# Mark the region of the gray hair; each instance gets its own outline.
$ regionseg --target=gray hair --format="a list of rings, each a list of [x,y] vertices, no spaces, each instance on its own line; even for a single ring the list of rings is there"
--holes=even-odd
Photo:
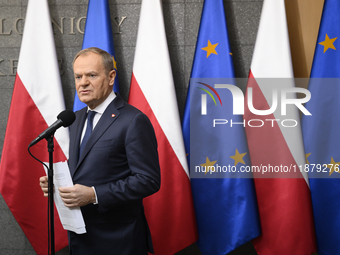
[[[114,65],[112,56],[107,52],[99,48],[95,47],[89,47],[78,52],[74,58],[73,61],[72,66],[73,66],[75,61],[79,56],[86,55],[92,52],[93,53],[100,55],[102,58],[102,62],[105,69],[108,75],[113,69],[114,71]]]

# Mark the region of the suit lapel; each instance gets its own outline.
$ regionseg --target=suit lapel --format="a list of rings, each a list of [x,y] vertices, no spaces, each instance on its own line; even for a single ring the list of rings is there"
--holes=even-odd
[[[70,162],[69,160],[71,176],[74,174],[78,161],[79,147],[82,131],[86,118],[87,107],[86,107],[82,109],[81,109],[77,115],[76,121],[73,125],[75,126],[71,135],[71,141],[70,146],[71,144],[70,151]]]
[[[104,112],[99,121],[92,132],[83,150],[82,155],[80,155],[78,163],[76,168],[76,172],[81,163],[90,151],[91,149],[98,140],[103,134],[112,124],[119,116],[120,115],[120,111],[118,109],[124,106],[124,102],[122,98],[118,95],[117,96],[109,105]],[[77,154],[77,156],[79,152],[80,134],[81,136],[82,127],[80,127],[78,131],[78,134],[80,129],[80,133],[78,143]],[[78,135],[77,133],[77,137],[78,139]]]

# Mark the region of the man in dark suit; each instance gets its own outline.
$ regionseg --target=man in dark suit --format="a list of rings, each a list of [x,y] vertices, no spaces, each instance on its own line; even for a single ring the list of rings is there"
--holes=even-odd
[[[74,185],[73,187],[59,189],[60,194],[66,206],[71,208],[80,206],[85,222],[87,233],[83,234],[69,233],[69,245],[71,254],[76,255],[96,254],[139,255],[147,254],[147,251],[153,252],[150,233],[144,214],[142,199],[158,191],[160,187],[160,173],[157,149],[157,143],[152,125],[146,115],[123,101],[121,97],[112,92],[114,82],[116,74],[110,54],[97,48],[89,48],[79,52],[73,62],[76,89],[79,99],[88,105],[76,113],[76,121],[70,126],[70,147],[69,166]],[[45,196],[47,196],[47,176],[40,177],[40,183]]]

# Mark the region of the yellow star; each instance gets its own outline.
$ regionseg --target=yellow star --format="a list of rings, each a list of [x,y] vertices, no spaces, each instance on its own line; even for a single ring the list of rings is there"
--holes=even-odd
[[[339,168],[340,162],[335,162],[333,158],[334,157],[331,157],[331,161],[329,165],[328,163],[327,167],[330,169],[329,176],[334,172],[338,172],[339,174]]]
[[[116,62],[114,56],[112,56],[113,61],[114,65],[114,68],[116,71],[117,67]]]
[[[239,163],[245,164],[244,159],[243,161],[243,157],[248,153],[244,153],[240,154],[236,148],[235,155],[229,157],[235,160],[234,166],[235,166]]]
[[[218,161],[210,161],[208,157],[206,157],[206,162],[203,164],[201,164],[199,165],[205,167],[205,174],[209,173],[208,172],[208,171],[215,172],[215,169],[214,164]]]
[[[338,38],[337,37],[330,39],[326,33],[325,40],[325,41],[319,43],[319,44],[324,46],[324,49],[323,53],[324,53],[330,48],[336,50],[335,46],[333,45],[334,41]]]
[[[306,154],[305,155],[306,164],[310,164],[308,160],[308,157],[312,154],[310,153]]]
[[[209,39],[208,41],[208,45],[205,47],[200,49],[207,51],[207,55],[206,58],[207,58],[211,55],[209,54],[213,54],[218,55],[215,49],[218,44],[218,43],[212,45]]]

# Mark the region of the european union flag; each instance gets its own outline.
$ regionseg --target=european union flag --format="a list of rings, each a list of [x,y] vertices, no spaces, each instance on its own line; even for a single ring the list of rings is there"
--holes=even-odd
[[[340,173],[339,169],[340,159],[340,137],[339,133],[340,123],[340,52],[340,2],[337,0],[325,0],[321,22],[314,57],[310,78],[309,87],[311,94],[311,100],[304,106],[311,112],[312,116],[303,116],[302,121],[304,143],[307,163],[309,164],[309,177],[316,231],[318,250],[318,255],[327,255],[340,254],[340,244],[339,240],[340,232],[340,218],[339,214],[340,206]]]
[[[115,56],[113,39],[110,14],[109,1],[107,0],[89,0],[88,7],[85,29],[82,48],[96,47],[106,51],[112,55],[114,62],[115,68],[116,70],[116,60]],[[76,92],[75,96],[73,110],[76,111],[86,106],[86,104],[80,101]],[[119,92],[119,88],[117,76],[116,77],[113,89],[115,92]]]
[[[260,234],[260,227],[253,179],[240,177],[252,177],[248,174],[240,174],[240,169],[250,165],[249,155],[247,147],[242,115],[233,115],[233,100],[231,90],[236,90],[242,93],[235,85],[234,72],[231,53],[229,45],[226,20],[224,11],[223,0],[205,0],[203,8],[187,99],[183,123],[183,130],[186,149],[190,159],[190,167],[191,183],[199,235],[198,246],[203,255],[210,254],[214,255],[225,254],[256,237]]]

